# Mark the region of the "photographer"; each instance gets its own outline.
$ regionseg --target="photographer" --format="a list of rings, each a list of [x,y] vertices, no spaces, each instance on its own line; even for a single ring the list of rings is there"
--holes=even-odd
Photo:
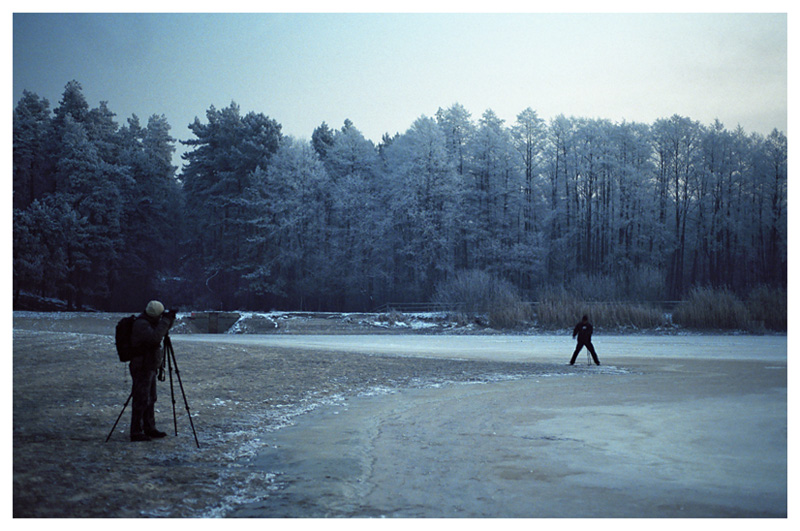
[[[164,353],[161,343],[174,322],[176,315],[174,311],[165,311],[162,303],[154,300],[148,303],[145,312],[139,315],[133,325],[131,343],[138,353],[130,362],[129,369],[133,380],[132,393],[132,419],[130,431],[131,441],[145,441],[166,436],[165,432],[157,430],[155,426],[154,405],[157,399],[156,388],[157,373],[164,365]]]

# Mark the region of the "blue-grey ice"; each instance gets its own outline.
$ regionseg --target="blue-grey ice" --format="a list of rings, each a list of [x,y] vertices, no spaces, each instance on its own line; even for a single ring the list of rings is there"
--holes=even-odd
[[[787,336],[687,335],[674,336],[598,336],[595,341],[602,367],[575,367],[574,372],[474,385],[457,385],[397,391],[346,400],[305,414],[294,425],[270,433],[268,448],[255,457],[254,466],[266,474],[275,474],[277,489],[260,502],[239,508],[232,516],[519,517],[785,517],[787,513]],[[566,336],[193,336],[186,341],[228,341],[288,348],[360,352],[378,355],[438,357],[566,364],[574,343]]]

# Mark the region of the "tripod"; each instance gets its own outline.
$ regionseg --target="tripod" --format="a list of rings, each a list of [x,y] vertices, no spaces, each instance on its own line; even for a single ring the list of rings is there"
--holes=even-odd
[[[186,411],[198,450],[200,447],[196,431],[194,427],[187,398],[185,393],[170,337],[167,334],[164,338],[164,351],[165,357],[168,367],[170,379],[170,386],[175,434],[177,437],[177,425],[176,404],[172,373],[172,366],[174,365],[177,378],[183,398]],[[126,401],[110,432],[105,441],[108,442],[124,412],[132,398],[133,393],[131,392]],[[159,372],[158,380],[162,381],[166,380],[162,368]]]

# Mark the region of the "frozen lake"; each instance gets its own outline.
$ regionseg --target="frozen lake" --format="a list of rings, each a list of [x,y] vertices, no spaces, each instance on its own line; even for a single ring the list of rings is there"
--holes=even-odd
[[[787,513],[787,336],[689,335],[665,336],[596,334],[594,341],[603,367],[567,367],[565,373],[476,385],[456,385],[423,389],[400,389],[385,395],[355,398],[302,415],[295,424],[267,435],[269,445],[251,464],[258,472],[274,475],[278,488],[261,501],[238,508],[230,517],[405,517],[540,518],[785,517]],[[353,335],[296,336],[284,335],[199,335],[175,337],[175,342],[221,342],[329,352],[353,352],[376,355],[567,364],[575,343],[567,334],[527,336]]]
[[[187,341],[222,342],[273,347],[339,351],[382,355],[436,357],[455,359],[558,363],[568,361],[576,344],[569,334],[524,336],[508,335],[499,336],[485,335],[269,335],[195,334],[191,335],[174,335],[174,343]],[[602,364],[612,364],[634,357],[787,361],[787,335],[763,336],[737,335],[609,335],[595,334],[593,341]],[[584,361],[584,350],[579,361]]]

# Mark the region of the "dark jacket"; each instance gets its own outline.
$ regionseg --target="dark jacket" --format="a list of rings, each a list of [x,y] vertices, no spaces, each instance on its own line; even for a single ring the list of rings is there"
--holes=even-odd
[[[140,353],[130,363],[139,367],[145,370],[158,370],[161,366],[164,359],[164,354],[161,346],[161,342],[169,330],[172,324],[172,320],[165,316],[154,319],[143,313],[137,317],[134,323],[132,331],[131,342],[132,346]]]
[[[573,331],[573,339],[577,335],[579,343],[587,343],[591,342],[591,340],[593,329],[592,324],[588,321],[580,321],[575,327]]]

